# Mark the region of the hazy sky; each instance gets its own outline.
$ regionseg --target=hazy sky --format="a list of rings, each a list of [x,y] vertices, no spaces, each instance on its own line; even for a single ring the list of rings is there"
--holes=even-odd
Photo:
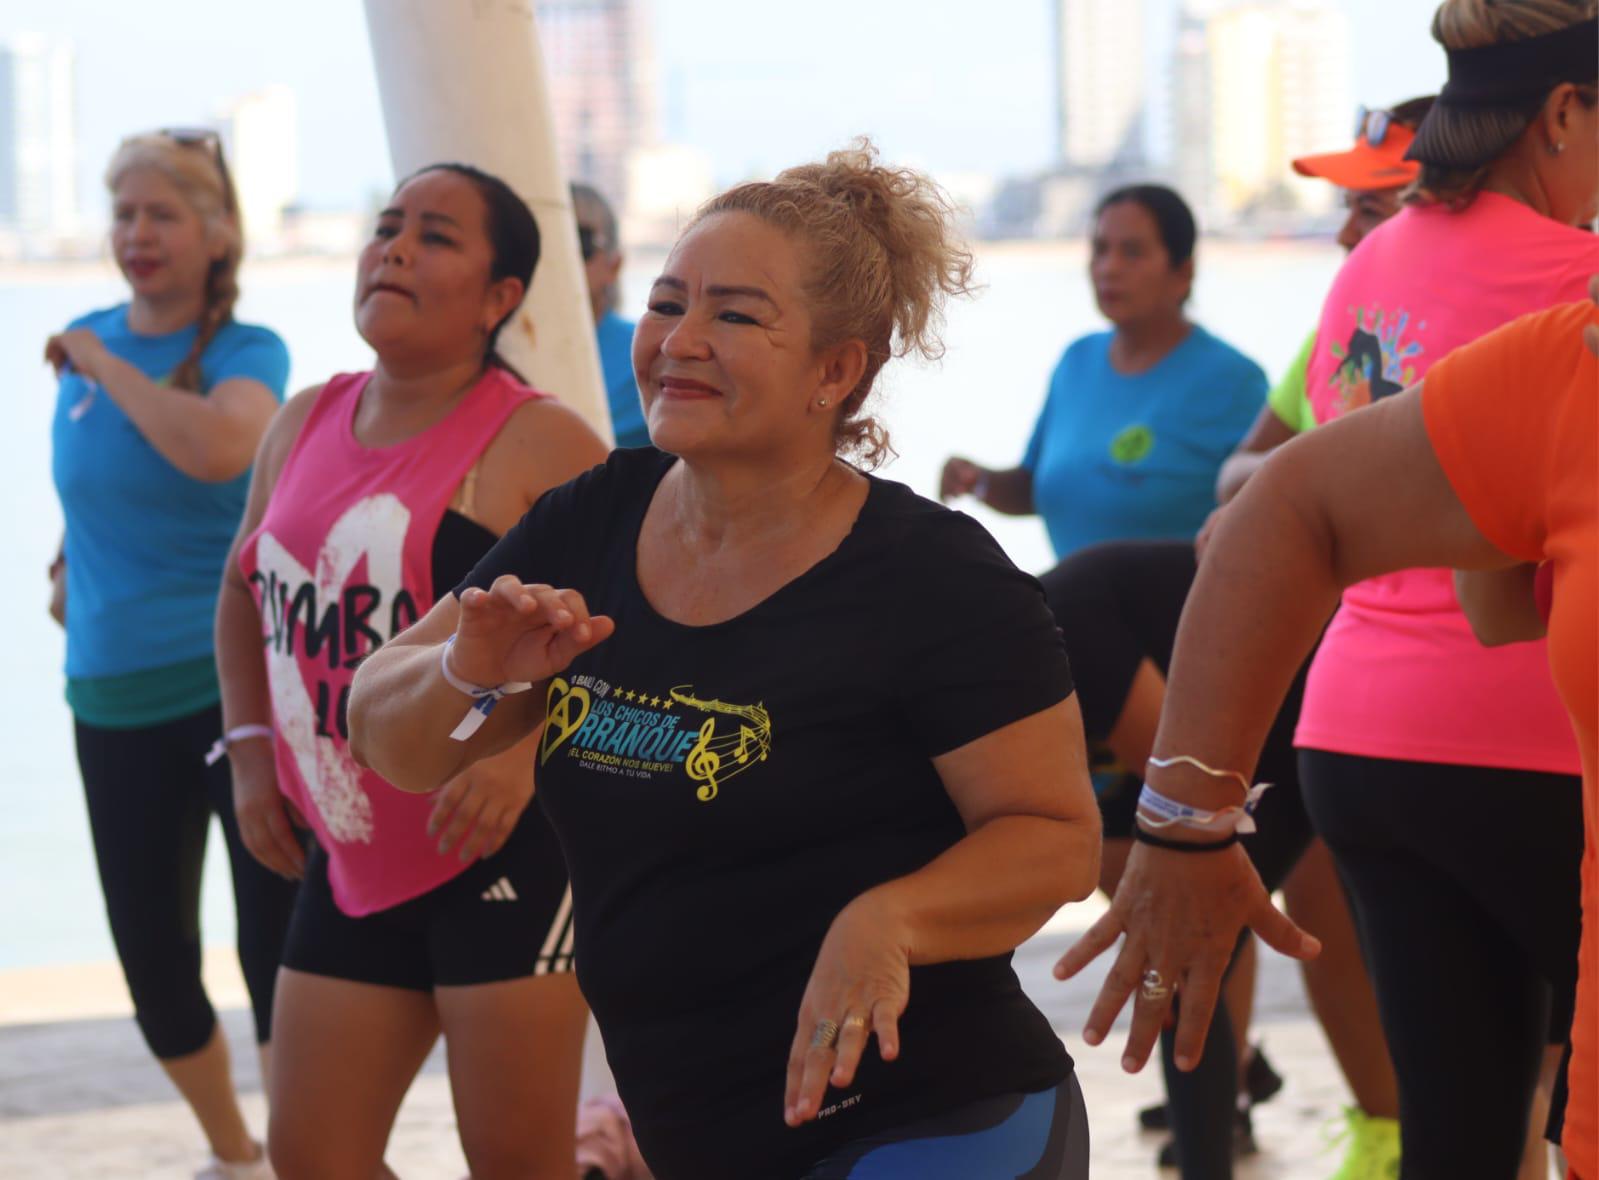
[[[772,170],[869,131],[890,157],[939,171],[1025,172],[1047,165],[1053,153],[1052,0],[809,0],[788,6],[771,0],[652,0],[662,133],[708,152],[719,181]],[[78,48],[80,144],[85,184],[93,184],[118,137],[132,130],[202,122],[229,97],[276,82],[291,85],[300,96],[302,195],[314,206],[347,206],[388,185],[390,175],[362,5],[358,0],[138,0],[0,0],[0,33],[31,30],[70,37]],[[1353,92],[1357,100],[1378,105],[1435,89],[1443,79],[1443,54],[1427,35],[1433,0],[1346,0],[1353,31]]]

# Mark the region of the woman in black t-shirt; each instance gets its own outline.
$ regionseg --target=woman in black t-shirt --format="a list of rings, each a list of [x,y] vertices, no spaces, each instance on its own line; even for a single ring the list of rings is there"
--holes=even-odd
[[[701,210],[670,256],[635,336],[634,361],[655,449],[629,450],[543,498],[456,592],[361,668],[348,712],[355,753],[404,790],[425,791],[543,725],[538,794],[561,838],[572,877],[578,970],[645,1157],[660,1180],[1024,1176],[1061,1180],[1087,1175],[1087,1125],[1069,1057],[1017,983],[1009,954],[1063,903],[1088,895],[1096,881],[1099,833],[1069,669],[1043,594],[974,522],[839,460],[840,451],[879,459],[887,441],[862,406],[889,355],[938,350],[933,326],[945,295],[967,291],[971,259],[954,239],[946,198],[921,175],[882,167],[867,146],[724,193]]]

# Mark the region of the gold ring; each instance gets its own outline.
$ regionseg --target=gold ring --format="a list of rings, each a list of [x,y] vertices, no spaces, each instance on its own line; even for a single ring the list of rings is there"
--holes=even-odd
[[[811,1043],[811,1047],[829,1050],[835,1046],[839,1035],[839,1026],[837,1022],[825,1018],[816,1024]]]
[[[869,1026],[869,1019],[864,1015],[856,1013],[851,1013],[844,1018],[843,1025],[844,1029],[857,1028],[864,1030]]]

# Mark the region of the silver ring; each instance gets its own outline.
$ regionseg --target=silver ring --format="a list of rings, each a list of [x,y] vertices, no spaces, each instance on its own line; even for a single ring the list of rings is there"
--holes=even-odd
[[[1171,989],[1165,982],[1159,971],[1152,967],[1144,972],[1141,981],[1140,994],[1142,998],[1151,1001],[1158,1001],[1163,999],[1169,994]]]
[[[829,1019],[823,1019],[816,1024],[811,1043],[811,1047],[827,1050],[834,1048],[838,1039],[839,1031],[838,1023]]]

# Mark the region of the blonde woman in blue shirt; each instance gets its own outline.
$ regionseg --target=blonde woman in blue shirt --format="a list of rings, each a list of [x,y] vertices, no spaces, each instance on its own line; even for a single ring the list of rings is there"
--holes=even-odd
[[[232,319],[243,243],[237,208],[217,138],[209,133],[166,132],[129,138],[118,148],[106,175],[113,201],[112,252],[131,293],[126,302],[82,316],[45,344],[60,383],[53,427],[53,473],[67,527],[57,577],[64,577],[67,691],[99,872],[110,924],[141,1033],[201,1124],[214,1158],[198,1175],[209,1180],[264,1180],[272,1174],[238,1107],[226,1044],[200,978],[199,882],[210,818],[221,818],[233,874],[240,960],[251,999],[264,1068],[267,1064],[273,984],[295,886],[262,867],[241,843],[240,824],[268,818],[235,816],[227,764],[206,757],[222,726],[211,627],[223,564],[241,513],[255,447],[284,394],[288,353],[275,333]],[[230,741],[269,750],[263,726]]]

